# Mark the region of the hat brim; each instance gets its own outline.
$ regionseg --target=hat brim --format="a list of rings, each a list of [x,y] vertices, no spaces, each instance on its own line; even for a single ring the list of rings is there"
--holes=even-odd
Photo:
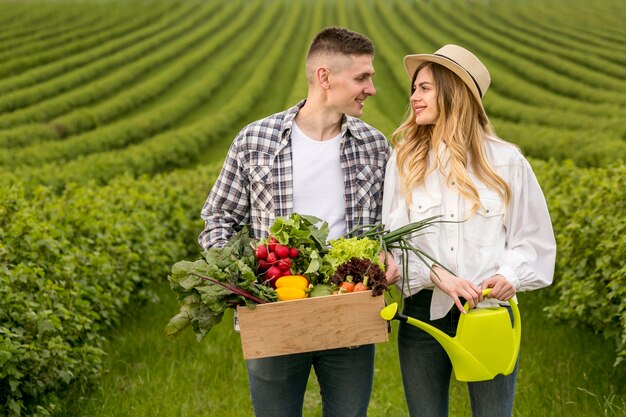
[[[447,68],[457,75],[468,87],[481,107],[483,107],[481,94],[474,80],[465,69],[453,61],[445,57],[432,54],[414,54],[405,56],[403,60],[404,66],[410,80],[412,80],[418,67],[424,62],[434,62]]]

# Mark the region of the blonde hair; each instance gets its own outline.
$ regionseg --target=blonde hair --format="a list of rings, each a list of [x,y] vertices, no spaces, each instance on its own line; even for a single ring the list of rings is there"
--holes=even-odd
[[[404,122],[393,132],[391,142],[396,147],[398,172],[406,201],[411,204],[411,189],[424,183],[426,176],[437,169],[444,175],[448,186],[455,182],[461,195],[471,204],[472,215],[481,205],[478,191],[467,170],[470,166],[477,178],[499,194],[506,207],[510,201],[511,190],[508,184],[496,173],[487,160],[483,144],[488,137],[496,137],[493,128],[482,106],[478,103],[465,83],[451,71],[437,63],[425,62],[418,67],[413,77],[412,90],[418,73],[422,68],[430,67],[437,94],[438,117],[434,125],[416,125],[414,108],[410,106],[408,114]],[[447,155],[450,165],[449,174],[445,174],[443,168],[445,163],[437,151],[444,140],[447,147]],[[429,167],[429,155],[432,150],[433,162]]]

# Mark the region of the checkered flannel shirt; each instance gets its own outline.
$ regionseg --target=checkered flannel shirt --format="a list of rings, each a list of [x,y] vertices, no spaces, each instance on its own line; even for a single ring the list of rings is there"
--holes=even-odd
[[[246,224],[250,225],[254,236],[258,239],[266,237],[276,217],[289,216],[293,211],[293,193],[291,143],[291,130],[295,116],[304,104],[304,99],[294,107],[250,124],[241,130],[231,145],[220,173],[201,211],[205,226],[198,239],[201,246],[206,249],[213,246],[223,246],[230,236]],[[386,163],[390,153],[389,145],[384,135],[359,119],[345,116],[341,128],[342,137],[340,162],[345,184],[346,227],[348,231],[363,224],[376,224],[381,222],[383,183]]]

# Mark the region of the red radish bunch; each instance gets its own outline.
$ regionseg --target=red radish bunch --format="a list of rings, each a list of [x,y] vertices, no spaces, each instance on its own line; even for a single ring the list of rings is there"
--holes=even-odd
[[[291,267],[293,263],[293,259],[297,257],[299,253],[298,249],[294,247],[290,247],[281,244],[271,235],[266,243],[261,243],[256,249],[255,255],[257,260],[257,273],[263,277],[263,282],[274,286],[277,279],[283,276],[292,275]]]

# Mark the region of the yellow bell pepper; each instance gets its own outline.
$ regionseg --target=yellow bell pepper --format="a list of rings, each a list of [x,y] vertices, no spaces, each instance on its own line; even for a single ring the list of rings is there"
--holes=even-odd
[[[276,288],[297,288],[302,290],[306,290],[309,286],[309,282],[307,278],[301,275],[287,275],[279,278],[276,282]]]
[[[300,299],[306,298],[308,295],[304,290],[300,288],[290,287],[280,287],[275,289],[278,295],[278,299],[281,301]]]

